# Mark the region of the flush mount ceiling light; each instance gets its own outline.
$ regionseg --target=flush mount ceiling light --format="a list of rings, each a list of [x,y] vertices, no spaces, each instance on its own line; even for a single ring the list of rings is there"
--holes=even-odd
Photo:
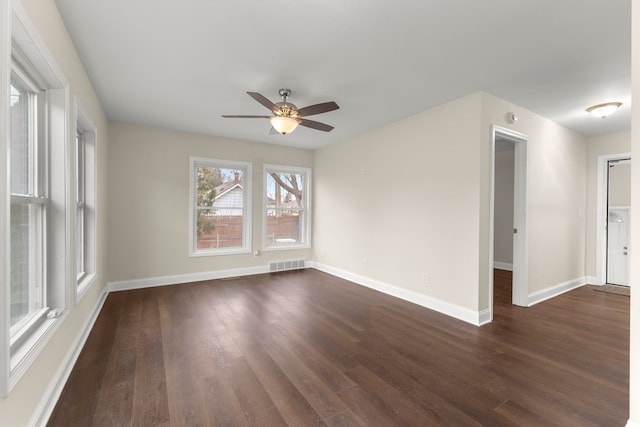
[[[585,110],[594,116],[603,119],[615,112],[623,103],[617,102],[608,102],[610,103],[605,103],[592,106]]]

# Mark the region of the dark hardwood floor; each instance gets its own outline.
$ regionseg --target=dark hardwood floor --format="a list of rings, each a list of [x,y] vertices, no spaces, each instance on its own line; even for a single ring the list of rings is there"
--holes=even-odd
[[[594,291],[589,285],[529,308],[511,307],[510,273],[496,270],[494,322],[479,328],[311,269],[300,271],[110,293],[48,424],[52,426],[207,426],[212,425],[303,426],[624,426],[628,416],[629,297]]]

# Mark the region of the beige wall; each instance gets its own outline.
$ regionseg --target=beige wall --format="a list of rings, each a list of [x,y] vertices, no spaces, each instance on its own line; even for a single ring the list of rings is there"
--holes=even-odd
[[[110,126],[109,189],[110,205],[109,216],[110,244],[109,261],[110,281],[125,281],[266,265],[271,259],[311,258],[311,249],[263,252],[258,258],[252,254],[188,257],[189,183],[189,156],[248,162],[253,163],[253,250],[262,250],[262,169],[264,163],[304,167],[312,167],[313,151],[191,134],[112,122]]]
[[[603,155],[629,153],[631,150],[631,135],[630,131],[602,136],[589,138],[587,144],[587,204],[586,217],[587,221],[586,232],[586,275],[592,277],[596,276],[597,249],[596,245],[597,231],[596,217],[597,209],[597,200],[598,184],[597,180],[598,162],[598,157]]]
[[[317,151],[314,163],[316,186],[314,259],[323,264],[422,294],[473,310],[488,309],[489,277],[492,262],[489,258],[489,195],[491,156],[491,124],[497,124],[528,135],[529,229],[529,294],[584,277],[586,146],[585,138],[548,120],[486,93],[476,93]],[[503,117],[510,110],[521,116],[516,125],[508,125]],[[378,227],[395,230],[383,239],[375,232]],[[392,211],[402,212],[404,220],[395,222]],[[424,283],[424,273],[428,274],[428,283]]]
[[[6,399],[0,400],[0,423],[4,426],[25,426],[38,413],[37,409],[52,383],[64,367],[63,362],[82,332],[101,297],[106,283],[107,234],[106,230],[107,188],[107,154],[108,144],[107,121],[95,93],[54,4],[53,0],[22,0],[22,4],[37,31],[70,85],[69,96],[69,135],[67,155],[67,164],[73,165],[72,139],[74,135],[75,123],[73,123],[73,100],[76,95],[88,114],[97,127],[97,169],[98,173],[97,206],[97,277],[92,287],[88,289],[79,303],[74,303],[74,296],[75,277],[70,277],[67,292],[69,313],[53,337]],[[74,206],[73,183],[69,180],[67,188],[68,206]],[[72,259],[68,259],[68,271],[76,271]],[[74,238],[70,236],[70,242],[74,243]],[[68,233],[72,233],[71,226]]]
[[[632,166],[632,178],[631,247],[637,249],[630,251],[630,278],[631,286],[635,289],[631,293],[630,309],[631,313],[630,332],[630,421],[627,427],[640,427],[640,293],[636,290],[640,288],[640,236],[640,232],[637,231],[640,224],[640,162],[636,161]],[[632,9],[632,99],[640,101],[640,5],[633,1]],[[632,106],[632,124],[631,128],[632,154],[633,159],[640,159],[640,106],[638,102],[634,102]]]
[[[494,196],[494,262],[512,264],[513,260],[513,226],[514,204],[514,149],[499,151],[495,153],[495,173]]]
[[[586,138],[549,120],[484,92],[482,105],[481,160],[483,171],[480,177],[482,194],[488,194],[489,178],[488,168],[491,152],[491,125],[496,124],[527,135],[528,227],[528,294],[532,294],[566,282],[583,279],[585,269],[584,252],[585,248],[586,168]],[[488,282],[490,261],[488,249],[489,199],[484,196],[480,212],[481,229],[480,256],[480,284],[479,305],[481,309],[488,307]],[[514,124],[505,123],[506,112],[514,112],[520,119]]]
[[[316,151],[314,165],[316,180],[314,234],[314,259],[321,263],[465,307],[473,310],[477,309],[477,293],[479,173],[478,145],[480,94],[474,94]],[[388,230],[383,236],[378,229]],[[428,284],[424,280],[425,272],[428,276]]]
[[[609,169],[609,191],[608,198],[609,206],[617,206],[619,207],[630,206],[631,188],[630,189],[631,179],[631,163],[626,163],[614,165]]]

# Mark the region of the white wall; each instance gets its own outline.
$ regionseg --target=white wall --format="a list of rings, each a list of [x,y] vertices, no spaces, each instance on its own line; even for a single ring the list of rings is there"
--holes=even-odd
[[[630,186],[631,182],[631,164],[629,163],[613,165],[612,166],[609,171],[609,192],[608,196],[609,206],[630,206],[630,202],[631,190]]]
[[[586,275],[592,277],[596,276],[597,249],[596,244],[596,234],[597,192],[598,184],[597,180],[598,162],[598,157],[603,155],[625,153],[631,152],[631,132],[623,132],[621,133],[611,134],[602,136],[589,138],[587,142],[587,204],[586,217],[587,221],[586,230]]]
[[[514,149],[509,150],[495,152],[494,217],[494,262],[506,264],[512,264],[513,260],[513,229],[514,207]]]
[[[314,162],[316,185],[314,259],[325,265],[478,312],[488,309],[489,277],[492,262],[489,258],[491,152],[490,129],[493,123],[528,134],[529,224],[529,294],[584,278],[586,146],[586,138],[548,120],[486,93],[476,93],[317,151]],[[504,118],[507,111],[514,111],[521,117],[516,125],[508,125]],[[399,216],[388,214],[396,206]]]
[[[312,167],[313,151],[280,146],[261,144],[225,138],[219,138],[118,123],[110,123],[109,186],[110,205],[109,216],[110,244],[109,260],[110,282],[117,282],[158,278],[254,267],[267,265],[269,260],[312,257],[310,249],[264,252],[258,258],[252,254],[188,257],[189,183],[189,156],[226,160],[251,162],[253,166],[253,222],[253,250],[262,250],[262,204],[263,190],[262,169],[264,163],[292,166]]]
[[[0,423],[4,426],[24,426],[33,421],[47,403],[42,400],[56,384],[57,377],[66,367],[67,358],[101,300],[106,283],[107,234],[106,230],[107,188],[107,154],[108,144],[107,121],[99,102],[54,4],[53,0],[22,0],[21,4],[32,22],[37,32],[70,84],[69,97],[67,164],[72,165],[72,152],[75,124],[73,120],[73,100],[76,95],[88,114],[97,127],[97,168],[98,174],[97,203],[97,276],[93,285],[84,295],[78,305],[73,302],[75,277],[72,273],[69,278],[67,291],[69,313],[53,337],[6,399],[0,400]],[[74,202],[72,176],[67,184],[67,203],[72,207]],[[68,271],[75,271],[73,260],[68,259]],[[19,6],[20,1],[12,0],[12,4]],[[71,226],[67,232],[73,233]]]
[[[315,184],[314,259],[320,263],[473,310],[477,308],[478,219],[479,188],[478,135],[480,127],[480,94],[474,94],[316,151],[314,162]]]
[[[640,292],[636,291],[640,288],[640,234],[637,230],[640,225],[640,162],[632,162],[632,201],[631,224],[632,230],[631,235],[630,270],[630,279],[631,285],[635,290],[631,292],[630,309],[631,313],[630,336],[630,420],[627,427],[640,427]],[[640,8],[637,2],[632,3],[632,99],[640,100]],[[631,140],[635,142],[632,145],[632,159],[640,159],[640,105],[636,101],[632,106],[632,115]]]
[[[569,283],[578,283],[584,280],[585,263],[584,258],[585,243],[586,173],[586,138],[549,120],[489,94],[484,93],[482,98],[481,163],[483,171],[480,176],[483,198],[480,213],[481,228],[480,255],[480,282],[479,306],[481,310],[488,306],[489,290],[488,282],[490,261],[488,249],[489,211],[489,165],[491,153],[491,125],[496,124],[527,135],[528,225],[528,294],[532,295]],[[514,112],[520,119],[514,124],[505,123],[506,112]]]

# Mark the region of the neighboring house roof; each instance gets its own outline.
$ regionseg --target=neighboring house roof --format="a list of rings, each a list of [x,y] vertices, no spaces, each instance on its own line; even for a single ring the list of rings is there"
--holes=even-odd
[[[244,203],[243,197],[244,189],[237,173],[234,180],[227,182],[215,187],[216,196],[215,197],[212,205],[215,209],[215,214],[223,216],[233,216],[242,215],[242,210]]]
[[[239,188],[243,190],[243,187],[241,183],[236,181],[229,181],[231,182],[224,183],[216,187],[215,188],[216,195],[214,200],[218,200],[219,199],[236,188]]]

